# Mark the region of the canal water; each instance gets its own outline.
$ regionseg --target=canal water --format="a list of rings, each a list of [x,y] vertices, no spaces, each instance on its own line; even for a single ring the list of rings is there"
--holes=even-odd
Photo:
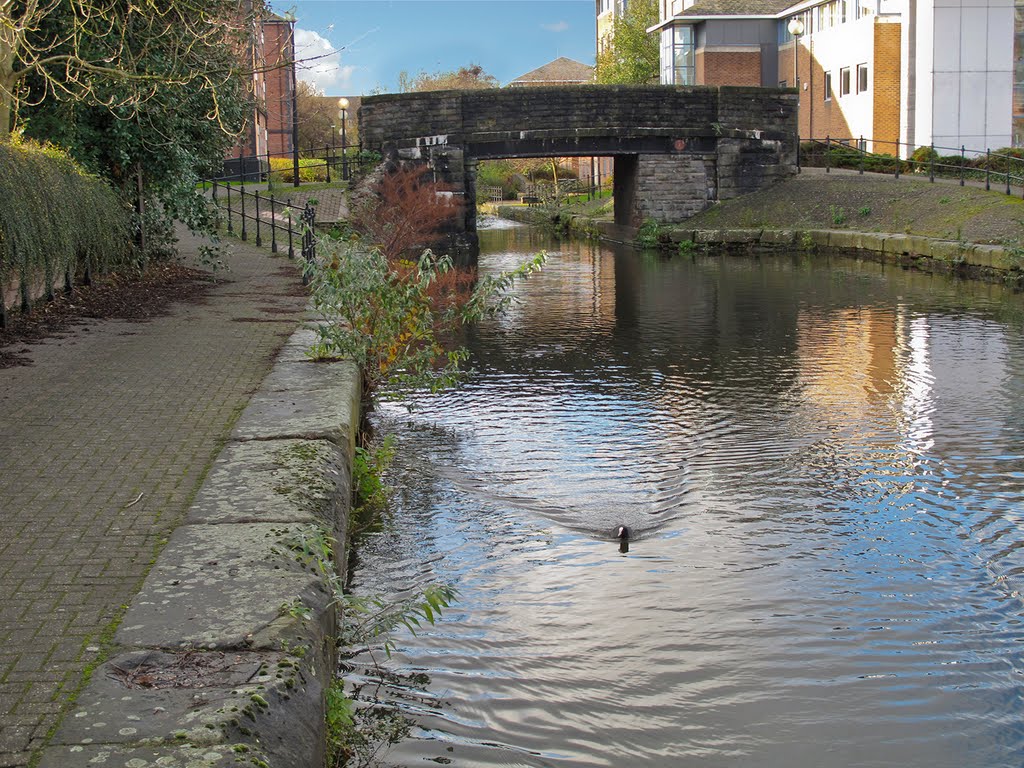
[[[383,759],[390,766],[876,766],[978,768],[1024,765],[1024,303],[1004,288],[919,274],[873,263],[808,255],[666,257],[589,244],[552,242],[524,227],[482,231],[481,272],[510,269],[543,248],[551,253],[546,269],[516,290],[521,301],[507,314],[479,327],[469,340],[478,375],[460,390],[416,399],[414,411],[387,405],[375,415],[377,430],[396,437],[395,509],[381,530],[362,540],[353,590],[402,596],[429,583],[451,583],[461,597],[436,626],[396,636],[397,650],[378,672],[363,655],[352,660],[354,682],[390,681],[361,691],[395,702],[415,723],[410,736]],[[626,553],[612,535],[620,524],[634,533]]]

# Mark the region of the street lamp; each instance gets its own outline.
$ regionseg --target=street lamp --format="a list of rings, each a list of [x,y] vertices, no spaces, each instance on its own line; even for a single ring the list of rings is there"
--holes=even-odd
[[[794,37],[793,58],[793,70],[794,76],[793,81],[797,91],[797,168],[800,168],[799,148],[800,142],[800,132],[799,113],[801,97],[798,70],[798,49],[800,37],[804,34],[805,26],[802,16],[798,15],[790,19],[787,26],[788,31]]]
[[[805,28],[803,19],[799,16],[794,16],[788,23],[787,27],[789,32],[794,37],[794,83],[795,87],[799,88],[799,84],[797,64],[797,49],[799,42],[799,38],[803,35]]]
[[[346,154],[347,144],[346,124],[347,112],[349,105],[349,100],[343,97],[338,100],[338,115],[341,121],[342,160],[342,171],[344,180],[348,180],[347,158]]]

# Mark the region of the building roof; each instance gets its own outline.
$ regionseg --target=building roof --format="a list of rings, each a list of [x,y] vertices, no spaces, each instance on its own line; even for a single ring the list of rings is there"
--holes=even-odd
[[[559,58],[525,74],[508,83],[509,86],[515,86],[557,84],[577,84],[594,82],[594,68],[580,62],[564,57]]]
[[[797,4],[794,0],[698,0],[695,4],[684,10],[679,16],[684,17],[693,16],[697,17],[728,16],[755,17],[759,16],[774,17]]]

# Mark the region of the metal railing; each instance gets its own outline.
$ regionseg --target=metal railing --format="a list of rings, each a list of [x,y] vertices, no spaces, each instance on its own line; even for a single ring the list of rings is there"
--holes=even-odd
[[[260,191],[248,192],[243,185],[234,189],[231,184],[216,180],[210,180],[212,201],[218,212],[224,218],[228,234],[235,234],[237,221],[237,234],[244,241],[248,241],[250,230],[255,229],[255,246],[264,246],[264,231],[268,231],[271,251],[277,254],[286,242],[288,259],[294,259],[296,255],[295,244],[299,243],[300,255],[305,265],[313,261],[316,255],[316,241],[314,235],[316,216],[315,206],[308,202],[296,214],[290,199],[278,201],[273,193],[261,196]],[[303,283],[307,281],[306,268],[303,272]]]
[[[837,138],[828,136],[823,139],[814,138],[801,142],[798,158],[798,167],[823,167],[828,174],[834,167],[856,170],[861,174],[868,173],[890,175],[897,179],[903,174],[922,176],[926,175],[931,182],[941,179],[958,181],[962,187],[968,182],[983,184],[986,190],[998,189],[1011,196],[1014,187],[1020,187],[1020,194],[1024,199],[1024,158],[1012,154],[967,148],[964,144],[957,148],[938,146],[916,147],[898,142],[855,138]],[[906,160],[899,157],[901,149],[908,149]],[[877,152],[878,148],[892,148],[893,153]],[[877,151],[869,152],[865,148],[869,144]]]
[[[379,162],[379,157],[373,153],[360,151],[357,147],[311,146],[297,153],[270,153],[241,155],[224,159],[223,172],[215,180],[223,182],[243,182],[252,183],[273,180],[299,187],[301,183],[350,183]]]

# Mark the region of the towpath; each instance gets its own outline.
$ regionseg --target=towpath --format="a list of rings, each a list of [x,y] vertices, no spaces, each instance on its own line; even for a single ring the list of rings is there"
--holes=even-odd
[[[201,301],[176,304],[168,314],[145,322],[89,321],[61,337],[28,346],[30,365],[0,370],[0,768],[26,766],[103,652],[104,640],[135,593],[160,547],[183,516],[204,475],[249,397],[269,370],[274,356],[301,320],[306,303],[294,262],[243,243],[233,243],[221,281]],[[199,241],[184,234],[180,249],[185,258],[198,252]]]

